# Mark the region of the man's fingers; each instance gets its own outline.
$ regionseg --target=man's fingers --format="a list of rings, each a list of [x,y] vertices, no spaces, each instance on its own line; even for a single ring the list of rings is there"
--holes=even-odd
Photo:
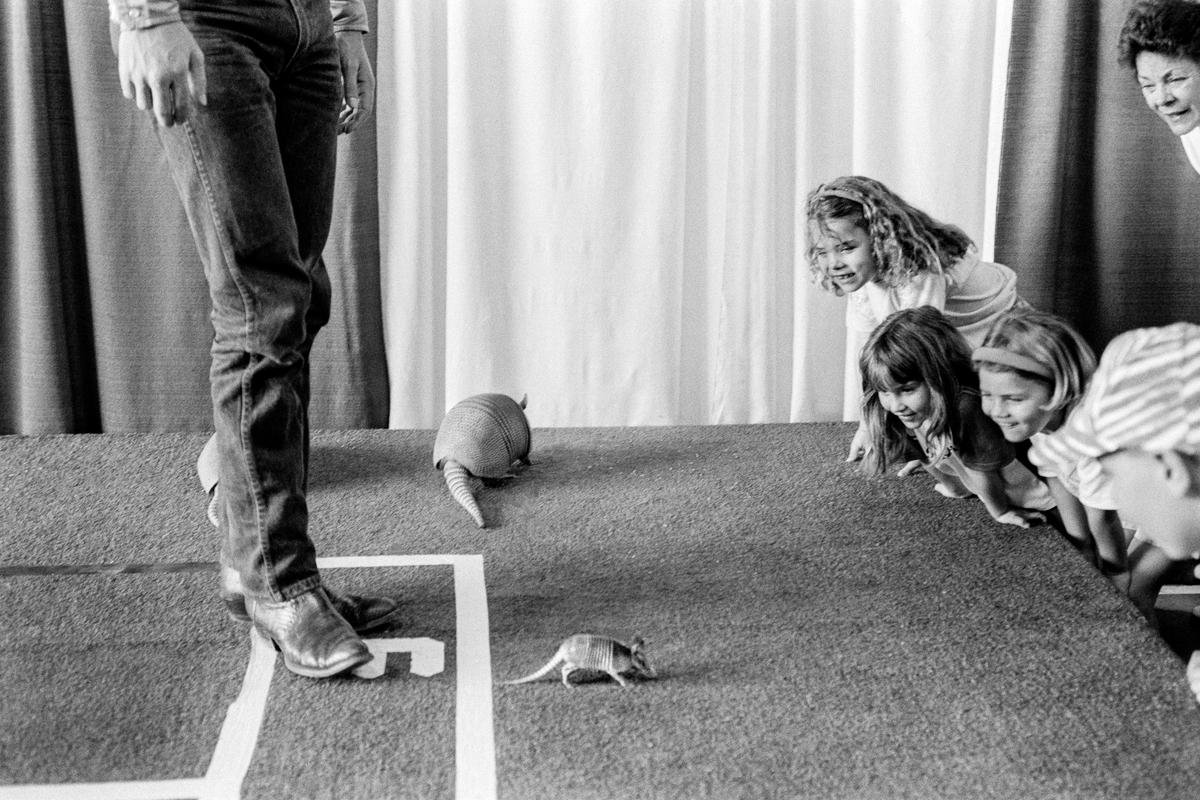
[[[203,53],[198,47],[193,49],[189,60],[188,77],[188,89],[202,107],[207,105],[207,85],[205,63]]]
[[[156,121],[160,126],[169,127],[175,123],[175,105],[172,91],[170,85],[164,86],[160,84],[153,92],[153,110]]]
[[[118,72],[124,96],[134,99],[139,110],[152,112],[157,124],[166,127],[185,121],[194,114],[196,103],[206,104],[207,98],[203,55],[194,38],[182,22],[172,22],[143,29],[122,31],[118,41]]]
[[[364,118],[369,116],[373,113],[375,96],[374,89],[374,80],[369,81],[360,81],[360,91],[359,95],[360,105],[360,116]]]
[[[142,81],[133,81],[133,88],[135,102],[139,110],[144,111],[150,110],[153,104],[153,100],[149,95],[149,89]]]
[[[134,88],[129,71],[124,63],[125,62],[121,62],[118,75],[122,94],[126,99],[130,100],[134,99]]]
[[[193,114],[193,96],[190,88],[183,90],[177,85],[172,87],[170,95],[173,99],[173,110],[172,119],[173,123],[182,123],[188,120]]]

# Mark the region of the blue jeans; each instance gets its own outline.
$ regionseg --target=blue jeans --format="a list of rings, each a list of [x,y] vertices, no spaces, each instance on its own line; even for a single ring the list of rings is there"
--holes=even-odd
[[[307,479],[309,443],[309,357],[314,337],[329,318],[331,286],[321,257],[331,222],[341,75],[328,0],[181,0],[182,16],[205,55],[208,103],[185,124],[158,129],[203,262],[210,293],[213,334],[210,377],[221,497],[222,562],[238,570],[246,593],[276,601],[290,599],[319,585],[315,548],[308,534]]]

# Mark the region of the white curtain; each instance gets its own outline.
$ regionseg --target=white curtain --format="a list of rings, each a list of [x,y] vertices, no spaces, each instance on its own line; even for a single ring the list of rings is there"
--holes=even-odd
[[[378,40],[380,201],[384,315],[393,427],[434,428],[449,405],[470,394],[491,391],[527,396],[534,427],[735,423],[842,420],[847,370],[844,302],[811,285],[804,253],[804,198],[819,182],[850,172],[877,177],[919,207],[983,237],[996,0],[397,0],[380,3],[374,27]]]

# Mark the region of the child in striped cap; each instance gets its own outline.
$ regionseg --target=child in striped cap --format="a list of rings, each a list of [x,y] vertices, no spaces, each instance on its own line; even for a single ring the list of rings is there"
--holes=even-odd
[[[1200,325],[1178,323],[1163,327],[1138,329],[1121,334],[1109,344],[1084,396],[1059,431],[1033,444],[1030,456],[1036,463],[1096,458],[1111,481],[1113,498],[1126,523],[1138,524],[1144,536],[1175,560],[1200,560]]]
[[[1200,325],[1179,323],[1162,327],[1138,329],[1119,335],[1108,345],[1084,397],[1058,432],[1032,445],[1031,457],[1060,461],[1096,457],[1111,481],[1114,500],[1125,522],[1137,524],[1142,535],[1176,561],[1200,561]],[[1200,699],[1200,650],[1191,655],[1187,673],[1192,690]]]

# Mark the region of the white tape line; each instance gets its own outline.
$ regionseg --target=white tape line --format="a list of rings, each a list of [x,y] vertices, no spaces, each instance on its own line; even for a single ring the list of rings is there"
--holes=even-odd
[[[205,778],[174,780],[23,785],[0,787],[0,800],[110,800],[117,797],[130,800],[170,800],[174,798],[197,798],[201,800],[239,800],[242,783],[252,760],[264,713],[275,661],[273,645],[251,628],[251,654],[240,693],[229,708]]]
[[[456,703],[456,800],[494,800],[497,790],[493,730],[493,707],[488,610],[482,555],[460,557],[455,564],[457,697]]]
[[[456,800],[494,800],[497,794],[494,743],[492,681],[490,658],[490,634],[485,580],[482,555],[396,555],[318,558],[318,568],[362,568],[396,566],[454,566],[456,606]]]
[[[206,784],[204,779],[181,779],[175,780],[57,784],[35,784],[0,786],[0,797],[4,800],[112,800],[117,797],[126,800],[167,800],[202,797]]]
[[[1184,585],[1166,585],[1161,588],[1160,594],[1165,595],[1196,595],[1200,596],[1200,585],[1196,584],[1186,584]]]
[[[366,568],[420,566],[451,566],[474,559],[483,560],[481,555],[389,555],[318,557],[317,562],[319,568]]]
[[[496,800],[490,636],[482,555],[375,556],[318,558],[319,568],[366,568],[418,566],[454,566],[457,637],[456,664],[456,800]],[[242,782],[252,762],[277,657],[270,642],[252,629],[250,658],[240,693],[229,708],[205,779],[86,783],[0,785],[0,800],[111,800],[116,796],[128,800],[169,800],[194,797],[203,800],[239,800]],[[371,649],[371,642],[408,642],[413,649],[412,673],[429,676],[444,670],[444,644],[430,638],[403,640],[365,640]]]
[[[199,800],[239,800],[242,784],[252,761],[264,716],[276,659],[273,644],[251,625],[250,631],[251,653],[240,693],[229,708],[205,778],[205,792]]]

